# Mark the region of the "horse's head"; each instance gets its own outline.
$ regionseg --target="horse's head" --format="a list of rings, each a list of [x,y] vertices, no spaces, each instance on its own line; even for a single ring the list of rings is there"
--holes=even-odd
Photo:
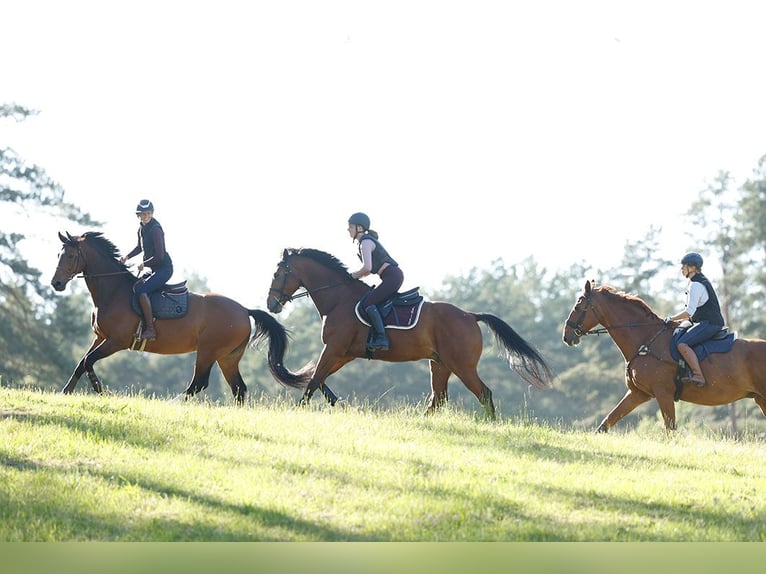
[[[563,334],[563,340],[566,345],[573,346],[578,345],[583,335],[600,323],[593,308],[593,297],[596,291],[594,287],[594,282],[590,281],[586,281],[583,293],[578,298],[572,310],[564,323]]]
[[[75,275],[84,271],[85,265],[85,259],[81,252],[80,246],[84,240],[84,236],[73,236],[68,233],[64,236],[59,232],[59,237],[63,245],[58,262],[51,284],[56,291],[63,291],[68,283]]]
[[[119,252],[115,245],[104,237],[101,232],[88,231],[81,235],[77,236],[58,234],[63,246],[55,273],[51,283],[55,291],[63,291],[70,280],[80,273],[86,277],[93,277],[120,276],[120,280],[135,280],[134,276],[128,271],[126,266],[118,260]]]
[[[313,295],[318,292],[339,293],[332,288],[347,285],[356,281],[363,289],[366,284],[352,278],[345,265],[332,255],[320,250],[308,248],[285,249],[280,262],[274,275],[267,300],[267,308],[273,313],[280,313],[285,303],[301,296]],[[298,295],[293,295],[302,285],[306,290]]]
[[[267,300],[267,307],[270,312],[277,314],[281,312],[285,303],[289,302],[297,289],[302,285],[302,281],[291,265],[291,257],[294,251],[290,249],[284,249],[281,259],[274,274]]]

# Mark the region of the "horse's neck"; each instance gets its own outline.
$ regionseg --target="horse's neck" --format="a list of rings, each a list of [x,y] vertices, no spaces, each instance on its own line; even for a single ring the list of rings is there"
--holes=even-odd
[[[120,273],[121,269],[116,265],[110,265],[106,262],[101,262],[97,265],[91,264],[87,266],[88,270],[84,274],[86,285],[95,306],[100,307],[111,305],[129,304],[133,284],[135,280],[127,271]]]
[[[359,297],[353,298],[352,293],[356,284],[338,272],[331,271],[321,266],[317,266],[319,271],[307,274],[303,279],[303,283],[319,313],[323,316],[331,312],[337,305],[349,303],[353,299],[354,305]]]
[[[654,325],[643,308],[629,301],[625,301],[619,308],[614,305],[603,305],[602,310],[603,317],[602,326],[607,327],[610,335],[627,360],[633,357],[641,346],[649,343],[653,335],[657,333],[658,325]]]

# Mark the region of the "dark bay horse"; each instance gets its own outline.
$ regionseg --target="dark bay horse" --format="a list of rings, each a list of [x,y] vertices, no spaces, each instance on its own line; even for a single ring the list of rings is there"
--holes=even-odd
[[[430,363],[431,391],[426,413],[431,413],[447,401],[447,380],[453,372],[477,398],[489,418],[495,418],[495,409],[491,392],[478,375],[477,368],[483,345],[480,321],[489,326],[508,358],[511,366],[525,382],[539,388],[551,387],[551,370],[538,352],[501,319],[488,313],[471,313],[445,302],[426,302],[422,306],[418,322],[413,328],[390,330],[390,350],[376,352],[372,358],[392,362],[404,362],[428,359]],[[366,341],[369,328],[355,316],[355,303],[372,288],[362,281],[351,277],[346,267],[335,257],[319,250],[305,249],[285,249],[275,272],[267,300],[267,307],[273,313],[279,313],[285,303],[295,298],[294,294],[302,285],[311,298],[323,320],[322,335],[323,347],[315,368],[308,364],[299,373],[314,372],[301,400],[306,404],[317,387],[324,390],[326,378],[354,359],[366,357]]]
[[[658,403],[667,431],[676,428],[675,408],[676,388],[674,380],[677,364],[670,356],[670,344],[675,324],[666,325],[640,298],[617,291],[611,286],[597,287],[588,281],[565,322],[563,330],[563,342],[569,346],[577,345],[584,335],[604,332],[593,328],[600,324],[610,335],[625,359],[627,392],[618,404],[601,422],[598,431],[605,432],[637,407],[654,397]],[[766,341],[758,339],[735,339],[732,349],[726,353],[712,353],[702,361],[701,365],[707,384],[700,388],[693,385],[683,385],[679,399],[699,405],[715,406],[727,404],[743,398],[752,398],[766,416]]]
[[[265,311],[248,309],[223,295],[189,293],[188,310],[184,317],[155,321],[158,339],[146,342],[145,351],[160,354],[179,354],[197,351],[193,377],[184,394],[189,397],[208,387],[212,364],[217,363],[238,404],[245,401],[246,387],[239,370],[239,363],[249,343],[256,343],[265,337],[269,339],[268,364],[274,378],[289,386],[305,388],[309,379],[289,372],[281,365],[288,343],[287,333],[283,326]],[[103,387],[93,369],[95,362],[132,346],[140,318],[131,308],[132,287],[137,279],[119,259],[119,250],[99,232],[87,232],[80,236],[58,234],[63,246],[51,284],[56,291],[62,291],[77,274],[82,274],[94,305],[91,323],[95,338],[61,392],[72,393],[83,372],[87,375],[95,392],[102,393]],[[250,318],[255,322],[252,329]]]

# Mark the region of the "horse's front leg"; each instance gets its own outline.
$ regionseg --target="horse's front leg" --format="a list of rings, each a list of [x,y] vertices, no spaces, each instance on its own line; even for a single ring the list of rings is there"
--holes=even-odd
[[[84,363],[85,361],[85,356],[78,362],[78,363],[75,369],[67,382],[63,388],[61,392],[64,394],[71,394],[73,391],[77,383],[85,371]]]
[[[325,398],[330,405],[334,406],[339,400],[337,396],[325,383],[326,378],[338,370],[347,363],[354,359],[354,357],[347,357],[339,358],[335,356],[324,347],[321,353],[312,377],[303,394],[299,402],[299,406],[307,406],[315,391],[320,388]]]
[[[605,432],[637,407],[642,404],[650,400],[651,396],[641,391],[629,388],[625,395],[615,407],[602,421],[597,429],[598,432]]]
[[[655,397],[659,406],[663,419],[665,425],[666,431],[671,431],[676,429],[676,421],[674,397],[672,392],[668,393],[663,389],[658,389],[655,394]]]
[[[62,391],[65,395],[72,393],[77,382],[83,373],[86,373],[91,383],[93,390],[99,394],[103,394],[103,387],[99,379],[94,370],[94,365],[97,361],[109,356],[115,352],[124,348],[114,341],[97,337],[92,344],[89,350],[78,364],[68,382]]]
[[[86,372],[86,360],[90,353],[105,341],[102,337],[97,336],[92,342],[90,346],[77,365],[65,386],[63,388],[61,392],[64,394],[71,394],[82,375]],[[98,380],[91,367],[88,375],[93,386],[93,380],[90,373]],[[95,385],[93,390],[96,390]]]

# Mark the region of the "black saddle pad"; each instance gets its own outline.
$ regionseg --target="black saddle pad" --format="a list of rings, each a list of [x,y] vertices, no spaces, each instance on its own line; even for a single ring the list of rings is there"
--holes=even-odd
[[[185,282],[180,284],[168,285],[162,289],[151,294],[150,299],[152,306],[153,316],[158,319],[171,319],[184,317],[188,311],[188,297],[189,293],[185,286]],[[139,316],[143,315],[139,304],[137,295],[133,295],[131,300],[132,308]]]

